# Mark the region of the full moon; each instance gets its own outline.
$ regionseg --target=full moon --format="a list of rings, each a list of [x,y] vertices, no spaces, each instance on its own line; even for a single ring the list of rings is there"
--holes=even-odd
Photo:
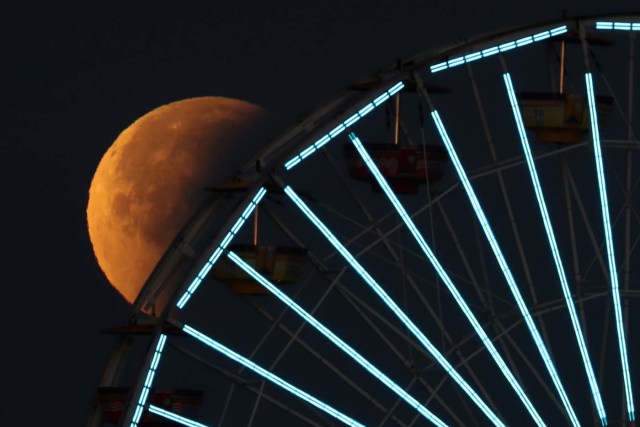
[[[219,97],[197,97],[174,102],[160,107],[139,118],[121,133],[106,152],[99,163],[90,186],[87,213],[88,232],[98,264],[111,284],[129,303],[133,303],[160,258],[205,197],[205,187],[228,181],[266,141],[263,133],[268,117],[266,110],[249,102]]]

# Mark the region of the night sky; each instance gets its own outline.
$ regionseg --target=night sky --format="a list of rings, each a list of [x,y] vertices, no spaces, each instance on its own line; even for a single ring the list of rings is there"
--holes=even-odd
[[[89,405],[113,342],[99,330],[127,322],[131,307],[106,281],[93,255],[87,229],[85,212],[91,180],[100,158],[122,130],[139,117],[159,105],[194,96],[225,96],[253,102],[274,112],[281,123],[290,124],[356,80],[403,57],[474,34],[561,18],[564,7],[570,16],[638,9],[634,1],[614,0],[600,6],[585,6],[585,1],[492,2],[484,0],[448,1],[288,1],[262,4],[243,0],[201,9],[186,9],[182,4],[166,9],[154,3],[145,9],[115,8],[84,10],[56,8],[6,13],[0,26],[0,72],[2,83],[0,156],[3,194],[5,291],[2,318],[4,327],[2,389],[0,393],[0,424],[8,426],[83,425],[89,410]]]

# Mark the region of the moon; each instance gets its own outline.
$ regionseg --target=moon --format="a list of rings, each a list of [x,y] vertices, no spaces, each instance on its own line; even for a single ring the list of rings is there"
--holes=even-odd
[[[98,165],[90,186],[87,213],[88,232],[97,262],[111,284],[129,303],[133,303],[160,258],[205,197],[205,187],[231,180],[233,176],[266,141],[262,132],[269,118],[268,112],[260,106],[239,100],[221,97],[198,97],[173,102],[159,107],[139,118],[121,133],[105,153]]]

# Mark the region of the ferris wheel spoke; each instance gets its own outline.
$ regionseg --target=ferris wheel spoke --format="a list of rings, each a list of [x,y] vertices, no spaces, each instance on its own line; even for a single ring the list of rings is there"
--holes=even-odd
[[[607,255],[610,283],[612,290],[613,306],[621,361],[625,395],[627,403],[627,414],[629,421],[635,421],[635,414],[627,352],[622,310],[615,258],[606,186],[602,157],[595,99],[592,75],[588,71],[585,76],[590,117],[594,153],[598,182]]]
[[[281,328],[281,321],[290,309],[288,306],[285,306],[278,316],[271,319],[271,324],[266,332],[262,336],[251,352],[247,357],[251,360],[257,353],[268,341],[268,339],[279,325]],[[223,423],[226,413],[226,409],[231,400],[235,390],[234,383],[230,388],[220,420],[220,424]],[[295,296],[296,297],[304,291],[309,281],[305,281],[298,289]],[[238,370],[238,374],[241,374],[246,368],[243,364]]]
[[[534,286],[528,259],[530,258],[526,256],[517,219],[516,219],[503,174],[502,169],[496,169],[496,173],[502,197],[519,257],[523,270],[525,280],[528,286],[532,304],[535,305],[538,303],[538,296]],[[498,159],[494,141],[487,121],[485,112],[476,80],[471,65],[467,64],[467,71],[476,103],[482,126],[493,163],[498,166]],[[544,319],[540,318],[539,323],[543,342],[549,342],[546,326]],[[564,149],[559,155],[564,155]]]
[[[247,390],[256,395],[260,392],[259,388],[254,386],[255,381],[243,377],[235,373],[230,372],[205,358],[175,343],[168,343],[173,348],[197,362],[206,368],[215,372],[227,380],[231,382],[233,386],[237,385]],[[309,425],[316,427],[320,427],[323,425],[313,420],[269,394],[264,392],[261,397],[271,404],[287,413],[291,414],[299,420],[304,422]],[[218,425],[224,425],[224,418],[225,408],[224,407]],[[228,404],[225,401],[225,406]]]
[[[593,145],[600,195],[603,223],[607,248],[607,254],[612,292],[612,297],[621,362],[628,421],[635,421],[635,412],[626,343],[626,331],[625,322],[626,316],[623,312],[616,268],[612,233],[608,208],[608,199],[602,159],[597,110],[596,106],[593,81],[587,51],[586,39],[581,33],[581,39],[584,52],[584,58],[587,71],[585,75]],[[629,75],[629,97],[627,125],[627,136],[630,142],[633,135],[632,123],[633,59],[633,38],[630,36]],[[640,23],[604,21],[598,21],[595,29],[604,30],[640,31]],[[628,156],[627,165],[627,198],[629,197],[630,177],[630,161]],[[625,242],[625,265],[628,252],[628,242]],[[625,273],[625,290],[627,286]]]
[[[444,209],[439,202],[438,207],[443,218],[446,226],[458,251],[460,256],[463,260],[463,265],[475,288],[477,289],[479,297],[484,304],[483,309],[491,313],[493,321],[490,324],[498,336],[495,340],[499,342],[504,353],[511,366],[514,367],[514,373],[520,382],[522,380],[516,367],[517,365],[514,361],[508,348],[504,342],[503,337],[501,332],[505,331],[505,327],[498,317],[494,310],[488,303],[484,297],[481,286],[471,268],[466,256],[459,243],[459,240]],[[552,400],[559,404],[554,394],[549,390],[538,371],[527,359],[527,365],[541,385],[547,392]],[[507,337],[510,341],[510,344],[515,347],[521,356],[524,354],[516,342],[507,333]]]
[[[432,110],[431,115],[435,123],[442,140],[445,145],[448,152],[469,199],[472,205],[484,232],[496,257],[518,306],[532,335],[537,347],[548,367],[550,362],[547,350],[526,306],[504,257],[500,249],[468,178],[457,156],[440,118],[438,113],[434,108],[424,88],[420,88],[420,92],[426,99]],[[527,396],[523,393],[520,398],[524,398]],[[527,409],[534,410],[532,405]]]
[[[496,173],[510,223],[520,258],[531,295],[533,303],[537,304],[537,297],[531,276],[528,261],[525,255],[517,223],[506,187],[503,175],[502,170],[498,169]],[[487,120],[477,83],[471,65],[467,64],[467,70],[478,112],[489,151],[494,165],[498,167],[498,160],[496,152],[495,145]]]
[[[379,328],[378,329],[368,316],[364,314],[361,308],[363,308],[397,335],[413,348],[423,353],[424,357],[430,357],[429,353],[417,342],[408,335],[399,329],[387,319],[350,291],[339,282],[340,277],[347,267],[342,268],[339,273],[331,278],[329,276],[329,269],[320,258],[310,250],[307,255],[315,267],[325,277],[329,280],[331,286],[335,283],[337,290],[381,339],[381,340],[387,344],[394,354],[399,357],[405,366],[411,366],[412,364],[409,360],[404,358],[404,354],[400,351],[394,345]],[[278,217],[274,216],[270,210],[265,208],[265,210],[284,232],[290,238],[299,245],[303,245],[303,243]]]
[[[160,416],[164,418],[175,422],[182,425],[189,427],[207,427],[206,425],[195,421],[183,416],[177,414],[154,405],[150,404],[149,407],[149,412]]]
[[[359,353],[301,307],[269,281],[233,252],[229,252],[228,256],[234,262],[251,277],[266,288],[282,302],[288,306],[307,322],[364,368],[372,375],[378,379],[411,406],[419,412],[427,419],[436,425],[445,426],[446,424],[409,394],[373,365]]]
[[[295,336],[293,331],[284,325],[280,324],[277,326],[289,337],[294,338],[295,342],[308,352],[344,381],[379,410],[383,413],[387,413],[391,410],[388,409],[365,389],[356,382],[354,382],[350,376],[336,365],[327,360],[322,354],[308,343],[300,338]],[[253,306],[258,312],[270,321],[274,321],[274,316],[267,312],[265,308],[261,307],[254,303]],[[400,427],[407,427],[405,423],[394,415],[390,416]],[[451,411],[450,407],[448,410]]]
[[[573,328],[576,336],[590,386],[592,395],[602,424],[607,425],[606,417],[599,387],[596,380],[586,343],[571,294],[563,263],[561,257],[543,193],[526,132],[510,75],[507,71],[503,61],[504,74],[503,78],[521,143],[525,156],[529,173],[551,251],[560,283],[566,302]],[[548,363],[547,367],[564,404],[568,414],[574,425],[579,423],[564,388],[545,348],[540,349],[546,353],[542,356]]]
[[[447,360],[389,296],[382,288],[356,260],[350,252],[337,240],[333,234],[306,205],[294,191],[290,186],[285,186],[284,191],[294,203],[302,212],[318,229],[327,239],[342,255],[369,286],[407,327],[418,340],[426,347],[429,352],[464,390],[492,422],[495,425],[503,425],[502,422],[471,387],[460,375]]]
[[[630,290],[631,262],[631,254],[632,250],[631,241],[631,217],[632,195],[631,191],[632,187],[632,152],[631,143],[636,140],[633,129],[633,114],[634,74],[634,69],[635,51],[634,47],[635,33],[629,33],[629,51],[628,74],[628,100],[626,121],[627,127],[627,138],[629,141],[629,145],[627,149],[626,168],[625,197],[625,224],[624,247],[623,284],[623,289],[626,293]],[[623,329],[625,333],[625,337],[629,335],[629,300],[624,298],[622,307],[623,315]]]
[[[301,399],[332,416],[346,424],[346,425],[364,427],[362,424],[317,398],[298,388],[271,372],[232,350],[208,336],[186,324],[184,324],[181,329],[186,333],[207,346],[229,358],[245,366],[249,369]]]
[[[467,318],[505,377],[514,389],[537,424],[544,425],[542,420],[519,383],[511,372],[464,299],[421,234],[391,188],[386,181],[359,139],[355,134],[351,133],[349,137],[377,182],[383,190],[420,247],[433,266],[460,308]]]
[[[377,234],[378,240],[382,242],[386,250],[396,265],[401,265],[402,274],[410,284],[413,290],[443,335],[444,338],[449,345],[454,345],[453,339],[432,306],[421,290],[413,275],[407,272],[403,267],[404,263],[401,262],[400,257],[379,226],[375,226],[373,231]],[[324,151],[326,157],[343,184],[345,186],[365,217],[366,217],[370,224],[375,224],[374,218],[365,205],[345,181],[340,170],[335,167],[335,163],[329,154]],[[470,365],[466,361],[463,365],[478,388],[489,404],[495,407],[494,403],[484,388]],[[455,349],[455,353],[460,360],[465,360],[459,349]],[[405,250],[402,246],[399,250]],[[442,206],[436,202],[440,208]],[[479,290],[479,286],[475,287]]]
[[[363,310],[365,310],[406,342],[410,346],[421,353],[427,358],[432,358],[427,350],[408,335],[371,307],[339,282],[340,278],[346,267],[342,269],[338,275],[332,278],[327,277],[328,269],[320,258],[309,251],[307,255],[315,266],[329,281],[331,286],[335,285],[337,291],[371,329],[385,344],[407,368],[412,370],[412,374],[424,388],[430,392],[431,396],[424,404],[435,398],[450,416],[460,425],[464,425],[454,410],[437,394],[437,390],[428,384],[423,377],[413,372],[414,362],[406,358],[404,353],[400,351],[386,335],[371,319]],[[279,217],[275,216],[271,210],[265,207],[264,210],[294,243],[300,245],[304,244]],[[484,396],[493,404],[488,393],[481,387],[481,383],[476,381]],[[463,404],[469,413],[470,418],[475,419],[475,415],[467,409],[467,402],[463,400]],[[467,363],[463,364],[475,379],[475,374]]]

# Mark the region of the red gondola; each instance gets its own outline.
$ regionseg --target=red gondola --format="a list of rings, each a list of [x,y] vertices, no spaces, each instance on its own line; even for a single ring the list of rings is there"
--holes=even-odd
[[[441,179],[443,172],[443,163],[449,160],[444,147],[431,145],[425,147],[424,152],[422,147],[391,144],[387,143],[369,143],[364,146],[393,190],[398,194],[417,193],[420,184],[437,181]],[[380,188],[359,154],[351,144],[345,144],[344,149],[349,173],[352,178],[370,182],[374,192],[381,192]]]
[[[148,399],[149,403],[179,415],[192,419],[197,419],[198,412],[203,403],[203,391],[190,389],[158,389],[151,391]],[[129,389],[128,387],[99,387],[98,392],[99,402],[101,409],[103,421],[110,424],[117,424],[122,416]],[[142,416],[138,425],[145,427],[164,427],[176,425],[175,423],[164,418],[146,411]]]

